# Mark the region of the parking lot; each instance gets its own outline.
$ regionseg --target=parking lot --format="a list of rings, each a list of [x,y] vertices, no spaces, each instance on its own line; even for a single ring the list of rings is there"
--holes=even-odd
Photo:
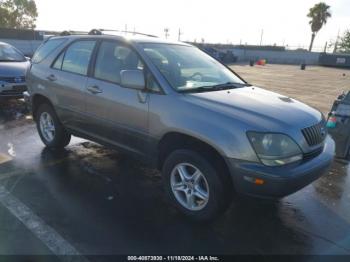
[[[34,124],[25,110],[23,100],[0,103],[0,218],[0,254],[29,254],[33,255],[50,254],[94,255],[129,254],[253,254],[310,254],[314,255],[331,254],[350,254],[350,188],[349,167],[346,162],[335,161],[330,171],[320,179],[298,192],[279,201],[270,201],[240,198],[224,216],[209,224],[192,222],[179,214],[167,202],[164,196],[159,173],[130,158],[91,142],[75,139],[63,152],[52,152],[45,149],[39,138]],[[235,65],[231,67],[250,83],[298,99],[327,113],[338,94],[350,88],[350,70],[308,66],[304,72],[297,66],[275,65],[259,66]]]
[[[253,67],[236,65],[231,67],[238,73],[243,76],[244,79],[250,83],[284,95],[290,96],[318,109],[326,115],[329,111],[335,98],[344,91],[348,91],[350,87],[350,71],[346,69],[341,69],[312,66],[307,66],[305,71],[301,70],[299,66],[291,65],[277,65],[255,66]]]

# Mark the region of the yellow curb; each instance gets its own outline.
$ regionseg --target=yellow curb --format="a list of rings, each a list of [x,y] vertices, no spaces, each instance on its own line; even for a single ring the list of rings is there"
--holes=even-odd
[[[12,157],[8,156],[10,155],[0,153],[0,164],[2,164],[8,162],[12,160]]]

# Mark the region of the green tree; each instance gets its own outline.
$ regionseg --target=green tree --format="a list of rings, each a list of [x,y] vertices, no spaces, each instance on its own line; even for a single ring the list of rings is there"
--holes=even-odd
[[[313,46],[314,40],[317,34],[324,24],[326,24],[329,17],[330,18],[331,17],[330,8],[331,7],[326,4],[327,3],[321,2],[317,4],[316,4],[311,8],[310,9],[308,15],[307,13],[307,17],[311,18],[311,19],[309,23],[311,26],[312,35],[310,44],[309,51],[311,51]]]
[[[347,30],[344,34],[342,38],[340,40],[338,47],[340,52],[349,53],[350,53],[350,30]]]
[[[23,29],[34,29],[37,16],[38,16],[37,8],[34,0],[0,0],[0,27],[6,28]]]

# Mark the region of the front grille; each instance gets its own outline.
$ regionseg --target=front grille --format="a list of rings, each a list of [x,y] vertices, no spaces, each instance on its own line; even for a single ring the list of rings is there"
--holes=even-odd
[[[0,81],[10,83],[21,83],[25,82],[25,77],[23,76],[19,76],[21,77],[0,77]]]
[[[306,153],[303,154],[303,160],[306,161],[310,160],[316,157],[322,153],[323,149],[323,147],[319,147],[321,148],[317,148],[317,149],[310,152]]]
[[[303,135],[307,142],[309,146],[314,146],[319,144],[324,141],[325,137],[326,139],[327,130],[325,126],[325,121],[321,121],[321,122],[313,126],[302,129],[302,131]]]

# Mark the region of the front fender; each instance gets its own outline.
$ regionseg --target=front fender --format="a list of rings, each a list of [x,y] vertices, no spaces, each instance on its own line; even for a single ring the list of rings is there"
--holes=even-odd
[[[257,162],[259,161],[246,135],[246,126],[239,121],[228,117],[194,105],[185,103],[169,95],[161,96],[153,95],[150,99],[149,130],[151,136],[159,140],[167,133],[175,132],[196,138],[206,143],[214,148],[224,157]]]

